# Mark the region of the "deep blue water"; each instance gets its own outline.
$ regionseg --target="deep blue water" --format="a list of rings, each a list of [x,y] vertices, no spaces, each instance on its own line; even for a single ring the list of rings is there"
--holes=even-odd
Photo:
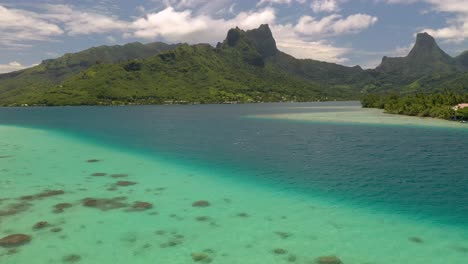
[[[308,123],[242,118],[248,115],[312,111],[294,107],[314,106],[318,104],[300,104],[205,105],[191,106],[83,107],[35,108],[0,108],[0,124],[24,125],[71,132],[82,137],[128,150],[168,156],[189,163],[198,163],[215,168],[223,167],[239,173],[239,179],[252,181],[258,184],[272,184],[278,188],[314,195],[322,194],[344,202],[402,214],[435,222],[468,225],[468,129],[434,128],[367,125]],[[321,105],[353,105],[357,103],[326,103]]]

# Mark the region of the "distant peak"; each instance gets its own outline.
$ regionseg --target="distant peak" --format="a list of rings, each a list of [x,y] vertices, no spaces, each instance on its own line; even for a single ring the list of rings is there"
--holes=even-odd
[[[272,56],[276,54],[277,50],[276,42],[273,36],[273,34],[268,24],[262,24],[259,28],[247,31],[247,35],[255,44],[258,50],[262,55],[262,56],[267,57]]]
[[[419,44],[429,43],[432,44],[437,45],[435,40],[432,36],[425,32],[421,33],[417,33],[416,44],[420,43]]]
[[[264,36],[269,38],[273,38],[273,35],[271,30],[268,24],[261,24],[258,28],[246,31],[248,32],[258,34],[260,34]]]
[[[231,47],[236,47],[240,43],[247,43],[257,51],[264,58],[268,57],[273,56],[277,53],[277,49],[276,42],[274,38],[271,30],[268,24],[261,24],[258,28],[245,31],[240,29],[239,27],[233,28],[228,31],[227,37],[224,43]],[[216,46],[219,48],[224,44],[220,44]]]
[[[443,58],[449,60],[450,56],[446,54],[443,50],[441,50],[436,41],[432,36],[425,32],[423,33],[419,33],[416,38],[416,42],[413,48],[407,57],[413,58],[417,57],[420,58],[424,57],[429,58]]]
[[[269,25],[267,24],[261,24],[258,29],[261,30],[266,30],[271,31]]]

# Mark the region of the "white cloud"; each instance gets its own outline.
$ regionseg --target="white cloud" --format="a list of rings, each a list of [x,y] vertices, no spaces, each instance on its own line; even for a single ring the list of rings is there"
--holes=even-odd
[[[260,6],[266,4],[291,4],[292,0],[260,0],[257,4],[257,6]]]
[[[26,42],[33,41],[40,41],[47,40],[51,37],[59,35],[63,33],[62,29],[58,26],[42,18],[36,13],[23,10],[7,8],[7,7],[0,5],[0,30],[1,34],[0,39],[0,47],[15,48],[27,47]]]
[[[430,5],[433,12],[441,12],[453,14],[454,16],[446,20],[447,25],[445,27],[437,28],[425,28],[420,32],[426,32],[437,38],[439,38],[451,42],[460,42],[468,39],[468,4],[466,0],[446,0],[442,1],[438,0],[412,0],[408,1],[398,0],[384,0],[388,3],[393,4],[403,4],[419,2],[426,3]]]
[[[229,12],[229,7],[233,4],[234,0],[215,0],[217,1],[209,0],[163,0],[165,7],[172,7],[176,10],[184,10],[189,9],[193,11],[193,13],[201,15],[202,14],[211,14],[211,15],[225,12]]]
[[[215,43],[223,39],[228,29],[237,26],[244,29],[252,29],[257,27],[261,24],[265,24],[274,23],[276,16],[274,10],[269,8],[254,12],[241,12],[236,17],[227,20],[223,19],[217,19],[204,15],[194,16],[190,10],[182,11],[176,11],[171,6],[159,12],[150,14],[145,17],[137,20],[132,23],[131,27],[134,31],[126,34],[129,36],[150,39],[162,38],[171,42],[184,42],[195,43],[204,42]]]
[[[338,0],[314,0],[311,5],[312,9],[315,13],[326,12],[330,13],[339,11],[339,5],[337,1]]]
[[[277,25],[272,28],[273,33],[275,36],[277,41],[277,45],[279,49],[297,58],[303,59],[310,58],[318,60],[339,63],[344,63],[349,60],[344,56],[352,50],[352,49],[336,47],[324,40],[318,40],[312,41],[301,38],[294,29],[294,25]]]
[[[307,0],[260,0],[257,4],[257,6],[266,5],[278,5],[287,4],[289,5],[295,2],[300,4],[304,4],[307,3]]]
[[[120,31],[125,30],[128,26],[128,22],[117,19],[113,17],[91,12],[80,10],[76,10],[70,6],[64,5],[47,5],[46,7],[47,13],[42,16],[56,22],[62,23],[65,30],[69,35],[77,35],[99,33],[103,33],[113,31]]]
[[[356,14],[343,18],[340,15],[334,14],[322,18],[319,20],[317,20],[313,17],[309,16],[305,16],[301,17],[298,23],[295,27],[295,29],[297,32],[311,36],[334,36],[338,35],[347,34],[357,33],[371,26],[377,22],[379,18],[364,14]]]
[[[106,38],[107,42],[112,43],[110,44],[114,44],[117,43],[117,39],[113,36],[107,36]]]
[[[34,65],[26,66],[21,64],[21,63],[15,61],[5,64],[0,64],[0,73],[6,73],[21,70],[29,67],[36,66]]]

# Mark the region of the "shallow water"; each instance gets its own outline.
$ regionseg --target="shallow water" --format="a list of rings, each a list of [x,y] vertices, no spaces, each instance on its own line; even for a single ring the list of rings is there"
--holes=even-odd
[[[251,117],[257,118],[300,121],[307,122],[320,122],[354,124],[369,124],[395,126],[395,125],[408,126],[433,127],[452,128],[459,128],[466,129],[468,125],[464,123],[450,121],[432,118],[425,118],[400,115],[386,114],[383,110],[377,109],[363,109],[359,106],[331,106],[319,107],[313,106],[298,108],[305,110],[312,110],[311,112],[299,113],[274,114],[262,115],[255,115]],[[320,109],[323,111],[313,111]]]
[[[32,235],[31,243],[18,247],[18,253],[0,248],[0,263],[66,263],[66,256],[77,255],[80,263],[196,263],[191,254],[198,254],[201,263],[311,263],[321,256],[336,255],[345,263],[464,263],[468,254],[468,236],[466,198],[467,172],[465,147],[468,140],[466,131],[407,127],[386,127],[297,123],[241,118],[253,114],[311,111],[306,105],[261,105],[241,106],[107,108],[7,109],[1,111],[0,120],[16,126],[0,126],[0,211],[13,208],[20,209],[16,214],[0,216],[0,237],[17,232]],[[82,199],[126,197],[114,201],[115,210],[105,210],[84,206]],[[28,205],[9,207],[22,202],[19,197],[41,193],[46,190],[64,190],[64,194],[25,201]],[[131,210],[135,201],[150,202],[154,207],[146,210]],[[69,203],[73,205],[60,213],[54,213],[54,204]],[[50,225],[43,229],[34,230],[33,225],[40,221],[48,221]],[[192,207],[193,202],[207,200],[208,207]],[[139,116],[141,121],[116,120],[124,114],[126,118]],[[131,181],[137,184],[129,186],[116,186],[117,181]],[[43,121],[42,128],[25,128],[17,125],[37,126]],[[50,232],[53,227],[63,228],[61,232]],[[106,176],[90,176],[96,173],[106,173]]]

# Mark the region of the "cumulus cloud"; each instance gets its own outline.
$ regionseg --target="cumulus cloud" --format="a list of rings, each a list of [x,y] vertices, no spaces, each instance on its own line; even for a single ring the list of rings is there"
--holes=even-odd
[[[22,48],[29,47],[31,41],[49,41],[56,37],[64,34],[73,35],[77,35],[99,33],[103,33],[111,31],[120,31],[125,30],[128,26],[128,22],[122,21],[113,17],[91,12],[73,9],[71,6],[63,5],[48,5],[40,6],[45,9],[42,13],[10,8],[0,5],[0,30],[1,34],[0,43],[0,48]]]
[[[361,31],[369,27],[377,22],[379,18],[364,14],[355,14],[344,18],[339,15],[336,14],[328,16],[319,19],[309,16],[305,16],[301,17],[298,23],[295,27],[295,30],[300,33],[313,36],[322,36],[338,35],[356,33]]]
[[[23,65],[20,63],[16,61],[11,62],[6,64],[0,64],[0,73],[4,73],[16,71],[24,69],[30,67],[34,66],[36,65],[31,65],[27,66]]]
[[[292,0],[260,0],[257,4],[257,6],[260,6],[266,4],[291,4]]]
[[[57,25],[42,18],[36,13],[23,10],[8,8],[0,5],[0,30],[1,34],[0,41],[0,47],[17,48],[25,47],[29,46],[24,42],[46,40],[53,36],[61,35],[64,31]]]
[[[171,6],[159,12],[153,13],[147,15],[143,18],[138,19],[132,23],[131,27],[134,31],[125,35],[128,37],[134,37],[150,39],[162,38],[173,43],[179,41],[193,43],[204,42],[215,43],[224,37],[228,29],[237,26],[244,29],[250,29],[258,27],[261,24],[269,24],[274,22],[276,18],[275,11],[269,8],[254,12],[242,12],[232,19],[215,19],[209,16],[204,15],[194,16],[190,10],[182,11],[176,11]]]
[[[217,1],[209,0],[163,0],[164,7],[172,7],[177,10],[183,10],[188,9],[192,10],[196,14],[219,14],[228,13],[230,8],[234,4],[234,0],[215,0]]]
[[[444,39],[448,41],[459,42],[466,40],[468,37],[468,5],[466,1],[460,0],[452,0],[440,1],[428,0],[426,1],[433,5],[433,9],[438,12],[445,12],[454,14],[454,17],[447,19],[447,26],[440,28],[427,28],[422,30],[432,35],[437,38]]]
[[[304,59],[308,59],[312,58],[318,60],[339,63],[344,63],[349,60],[344,56],[352,50],[347,48],[336,47],[324,40],[307,40],[301,37],[295,29],[293,25],[289,24],[290,25],[275,25],[272,30],[276,38],[278,48],[283,51],[297,58]]]
[[[120,31],[125,30],[128,26],[128,22],[117,19],[113,17],[91,12],[80,10],[74,10],[71,6],[65,5],[47,5],[46,8],[47,13],[43,15],[43,17],[55,22],[62,23],[65,30],[69,35],[77,35],[99,33],[114,31]]]
[[[446,20],[446,26],[439,28],[425,28],[420,32],[426,32],[432,35],[437,38],[443,39],[447,41],[456,42],[460,42],[468,39],[468,5],[466,0],[446,0],[442,1],[438,0],[412,0],[408,1],[398,0],[383,0],[386,2],[392,4],[405,4],[419,2],[425,3],[429,4],[433,12],[441,12],[453,14],[453,16]]]
[[[330,13],[339,11],[339,5],[337,1],[338,0],[314,0],[311,5],[312,9],[315,13],[326,12]]]

